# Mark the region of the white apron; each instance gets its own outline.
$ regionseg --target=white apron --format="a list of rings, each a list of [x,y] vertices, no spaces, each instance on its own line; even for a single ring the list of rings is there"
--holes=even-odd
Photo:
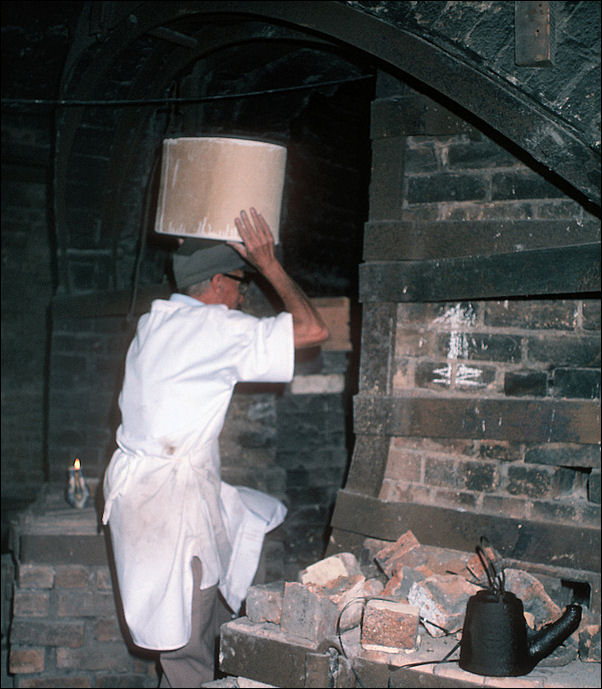
[[[179,295],[170,302],[155,302],[149,318],[140,322],[137,336],[129,350],[120,404],[123,418],[117,437],[119,446],[111,460],[104,479],[105,509],[102,522],[109,525],[119,587],[126,621],[135,644],[151,650],[173,650],[188,643],[191,628],[192,574],[190,563],[193,556],[199,557],[203,566],[201,589],[217,584],[228,605],[237,613],[256,572],[265,533],[283,522],[287,510],[279,500],[253,489],[231,486],[221,480],[218,438],[236,380],[253,380],[253,371],[262,380],[292,378],[292,322],[279,317],[273,328],[269,318],[257,331],[250,316],[234,312],[203,308]],[[165,419],[166,401],[162,396],[160,405],[151,397],[171,378],[177,388],[173,420]],[[201,347],[177,348],[178,356],[166,356],[175,337],[187,342],[193,337],[201,337]],[[205,381],[206,359],[210,359],[214,369],[217,356],[223,358],[224,381],[218,374]],[[201,336],[206,325],[213,334],[216,322],[225,317],[220,336],[207,343]],[[206,405],[209,394],[214,393],[213,414],[199,418],[197,408]],[[230,319],[235,323],[233,340],[228,338]],[[166,360],[163,366],[156,366],[159,352]],[[153,435],[145,436],[145,425],[152,425]],[[153,410],[160,408],[162,417],[153,417]],[[251,336],[241,338],[241,333],[250,328]],[[200,389],[199,405],[193,402]]]

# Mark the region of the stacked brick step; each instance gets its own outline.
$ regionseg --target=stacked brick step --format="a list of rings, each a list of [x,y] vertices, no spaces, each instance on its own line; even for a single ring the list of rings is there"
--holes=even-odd
[[[221,629],[220,669],[229,676],[209,686],[252,686],[253,681],[276,687],[429,686],[433,687],[508,686],[508,678],[485,677],[459,669],[457,663],[467,599],[487,585],[487,575],[478,554],[420,544],[411,531],[404,532],[395,543],[366,538],[359,560],[350,552],[339,553],[319,561],[300,572],[296,581],[281,581],[250,587],[244,617],[225,624]],[[583,602],[583,619],[578,629],[526,676],[512,679],[514,687],[598,686],[600,655],[600,617]],[[567,592],[555,577],[536,576],[521,568],[518,563],[501,560],[507,589],[523,600],[527,626],[536,630],[560,617],[563,605],[568,605]]]
[[[158,683],[154,655],[136,648],[129,642],[107,550],[108,540],[99,525],[98,514],[93,502],[80,509],[70,507],[63,497],[64,486],[47,484],[34,504],[15,519],[10,528],[11,550],[15,565],[11,620],[8,636],[8,684],[2,686],[25,687],[155,687]],[[88,480],[92,497],[97,493],[97,481]]]

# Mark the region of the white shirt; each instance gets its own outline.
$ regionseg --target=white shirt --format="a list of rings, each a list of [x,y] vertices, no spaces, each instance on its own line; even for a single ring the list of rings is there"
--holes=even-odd
[[[289,382],[293,377],[294,355],[292,316],[286,312],[270,318],[257,318],[222,305],[207,305],[190,297],[174,293],[169,301],[154,300],[150,312],[140,318],[137,331],[128,351],[123,385],[119,400],[123,420],[117,432],[117,445],[104,479],[105,509],[102,522],[109,523],[118,580],[126,620],[135,643],[144,648],[166,651],[184,646],[189,640],[192,591],[191,557],[198,556],[203,566],[201,589],[217,585],[234,612],[238,611],[256,571],[265,533],[282,523],[287,509],[276,499],[253,489],[230,486],[221,480],[218,440],[236,382]]]

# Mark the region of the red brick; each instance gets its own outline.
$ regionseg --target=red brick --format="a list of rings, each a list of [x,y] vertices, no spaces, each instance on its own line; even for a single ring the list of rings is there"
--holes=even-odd
[[[383,596],[393,598],[397,600],[406,600],[410,589],[413,584],[426,578],[425,574],[419,570],[411,567],[400,567],[395,570],[395,572],[386,584],[383,591]]]
[[[386,478],[393,480],[413,481],[419,482],[421,478],[422,464],[422,459],[421,455],[413,451],[408,451],[404,449],[397,449],[392,445],[387,459],[386,470]]]
[[[355,597],[362,595],[363,590],[366,579],[362,574],[357,574],[347,577],[341,577],[333,582],[328,586],[323,587],[324,592],[340,610],[346,605],[348,601]]]
[[[85,646],[79,649],[59,647],[56,651],[56,662],[57,668],[65,670],[70,669],[95,671],[100,670],[109,670],[113,672],[126,672],[131,669],[132,659],[127,650],[126,645],[120,642],[95,643],[92,647]]]
[[[361,635],[361,646],[367,650],[393,653],[397,653],[402,649],[414,649],[416,642],[419,620],[419,611],[418,607],[397,601],[387,601],[379,599],[367,601],[363,617]]]
[[[58,593],[58,605],[57,614],[61,617],[83,617],[95,615],[94,594],[90,592],[72,591],[67,591]]]
[[[41,565],[29,564],[19,564],[18,569],[18,583],[21,588],[28,588],[51,589],[54,584],[55,571],[54,567]]]
[[[579,657],[582,662],[590,662],[601,663],[601,643],[600,624],[590,624],[579,629]]]
[[[372,538],[365,538],[362,543],[362,551],[360,557],[361,561],[364,562],[368,561],[373,563],[376,554],[386,546],[390,545],[390,542]]]
[[[420,547],[420,543],[411,531],[407,531],[393,543],[386,546],[376,553],[374,559],[381,568],[387,577],[391,577],[397,567],[411,564],[408,560],[407,555],[413,550]]]
[[[542,583],[533,575],[525,571],[511,568],[507,568],[504,572],[505,576],[505,589],[515,594],[522,602],[526,616],[532,616],[534,628],[538,628],[545,624],[556,620],[561,614],[561,609],[551,598],[546,591]]]
[[[18,683],[18,687],[26,687],[32,689],[63,689],[79,689],[87,689],[92,686],[90,678],[82,675],[74,675],[48,676],[46,673],[43,677],[29,678],[19,678]]]
[[[44,617],[48,616],[50,595],[49,591],[39,591],[16,589],[14,594],[13,611],[14,616],[21,617]]]
[[[45,667],[45,649],[40,647],[34,648],[29,647],[27,648],[14,647],[10,649],[9,658],[9,672],[14,674],[35,673],[43,672]]]
[[[342,577],[335,582],[333,586],[324,588],[324,592],[337,607],[340,614],[340,620],[339,624],[341,630],[348,629],[359,624],[361,619],[362,604],[365,599],[365,592],[366,580],[364,576],[359,574],[348,577]]]
[[[333,585],[335,581],[341,577],[349,577],[357,574],[361,574],[361,570],[355,555],[344,552],[328,557],[313,564],[301,572],[299,576],[299,581],[304,584],[313,584],[321,586],[329,586]]]
[[[459,687],[483,687],[487,689],[541,689],[542,686],[546,686],[547,682],[527,676],[528,677],[481,677],[481,682],[476,684],[474,674],[467,671],[463,670],[453,663],[442,663],[437,665],[434,673],[438,677],[440,682],[445,682],[444,686]],[[549,685],[554,687],[554,682]]]
[[[322,350],[349,351],[352,349],[349,326],[350,311],[349,300],[347,297],[325,297],[311,299],[312,304],[317,310],[329,328],[330,334],[329,339],[321,345]]]
[[[96,640],[104,642],[109,641],[117,641],[122,639],[122,634],[116,615],[115,617],[98,619],[94,624],[95,636]]]
[[[336,634],[336,628],[339,610],[319,586],[308,586],[295,582],[285,582],[282,612],[280,624],[282,631],[289,636],[305,639],[317,644],[328,638],[333,638]]]
[[[246,600],[246,613],[251,622],[255,623],[268,622],[276,624],[280,624],[284,592],[284,582],[278,581],[272,583],[250,586]]]
[[[90,570],[86,567],[79,565],[66,565],[62,566],[57,566],[56,569],[55,586],[58,588],[84,588],[88,586],[90,580],[91,574]]]
[[[59,622],[43,620],[36,620],[17,618],[12,622],[10,637],[11,644],[35,645],[40,644],[47,646],[66,646],[77,647],[83,645],[84,625],[82,621],[73,622],[63,621]]]
[[[145,684],[145,674],[140,675],[135,673],[117,674],[104,674],[96,673],[96,679],[95,686],[101,689],[128,689],[132,687],[136,687],[153,686]]]
[[[408,595],[408,602],[419,607],[423,625],[432,637],[440,637],[448,633],[456,632],[462,627],[468,599],[481,588],[470,583],[463,578],[453,575],[434,575],[422,581],[413,584]]]
[[[71,591],[67,590],[59,593],[58,598],[58,615],[62,617],[84,617],[108,615],[113,614],[115,610],[114,598],[112,594],[107,592],[97,592]]]
[[[450,559],[441,558],[434,559],[433,557],[429,563],[430,567],[418,567],[417,570],[421,572],[425,577],[434,574],[455,574],[467,578],[466,565],[466,559],[459,557],[453,557]]]
[[[367,579],[364,585],[364,595],[367,597],[373,597],[381,595],[383,591],[384,587],[382,582],[379,578],[373,577],[368,579]]]

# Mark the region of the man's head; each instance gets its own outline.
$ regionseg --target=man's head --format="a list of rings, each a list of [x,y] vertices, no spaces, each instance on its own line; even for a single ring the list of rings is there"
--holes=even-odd
[[[207,240],[186,239],[173,256],[173,274],[179,291],[186,293],[209,303],[222,303],[231,308],[237,308],[243,303],[243,293],[239,288],[242,284],[241,280],[244,276],[243,270],[248,265],[235,250],[223,242]]]
[[[227,273],[218,273],[208,280],[194,284],[184,290],[185,294],[193,297],[207,304],[222,304],[231,309],[237,309],[241,307],[244,301],[248,279],[242,270],[238,269]]]

